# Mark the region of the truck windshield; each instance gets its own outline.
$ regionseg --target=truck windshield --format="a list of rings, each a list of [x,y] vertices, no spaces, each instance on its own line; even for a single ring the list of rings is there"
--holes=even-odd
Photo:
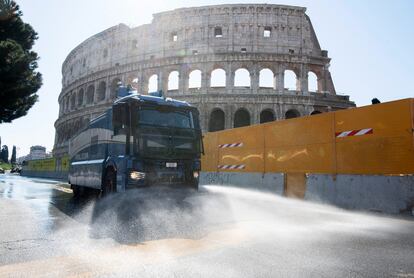
[[[186,111],[174,111],[170,110],[164,111],[152,109],[141,109],[138,113],[138,124],[141,125],[160,126],[164,127],[185,128],[194,128],[192,116],[190,112]]]

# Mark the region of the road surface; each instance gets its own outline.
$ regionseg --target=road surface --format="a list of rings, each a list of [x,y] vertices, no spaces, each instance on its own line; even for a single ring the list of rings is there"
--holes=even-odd
[[[414,217],[399,217],[370,213],[352,212],[313,203],[287,199],[269,194],[221,186],[204,186],[198,193],[174,192],[156,189],[146,190],[134,190],[98,200],[92,196],[73,201],[71,191],[67,186],[56,181],[22,177],[10,174],[0,175],[0,277],[161,277],[414,277]]]

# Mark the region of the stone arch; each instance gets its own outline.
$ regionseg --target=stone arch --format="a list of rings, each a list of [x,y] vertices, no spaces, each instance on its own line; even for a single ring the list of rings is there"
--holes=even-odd
[[[158,85],[158,78],[159,78],[157,74],[154,74],[150,76],[148,80],[148,90],[149,94],[151,92],[157,92],[159,90]]]
[[[177,71],[173,71],[169,73],[168,77],[168,81],[167,90],[178,90],[179,88],[179,72]]]
[[[225,114],[223,110],[219,108],[215,108],[210,114],[209,120],[209,124],[208,131],[211,132],[222,130],[226,129],[225,128]]]
[[[263,68],[265,69],[260,70],[259,75],[259,87],[262,88],[275,88],[274,78],[274,74],[272,70],[268,68]]]
[[[78,106],[82,106],[83,105],[84,97],[84,91],[82,87],[78,92],[78,97],[77,104]]]
[[[97,93],[97,100],[99,101],[103,101],[105,99],[106,93],[106,83],[105,81],[101,81],[98,86]]]
[[[92,104],[94,100],[95,89],[94,84],[93,86],[92,84],[87,87],[86,98],[86,103],[88,104]]]
[[[315,72],[309,71],[308,74],[308,91],[311,92],[318,92],[318,78]]]
[[[285,89],[290,90],[297,90],[297,77],[296,73],[292,70],[288,70],[290,69],[284,71],[284,85]]]
[[[235,112],[234,117],[234,125],[233,123],[234,128],[246,126],[249,126],[250,124],[250,114],[247,109],[243,108],[240,108]]]
[[[226,87],[226,73],[224,69],[220,68],[216,68],[211,72],[210,83],[210,87]]]
[[[201,77],[202,73],[201,70],[195,69],[197,70],[193,70],[189,73],[188,88],[201,88]]]
[[[300,117],[300,115],[299,111],[298,111],[295,109],[290,109],[286,111],[285,115],[285,119],[290,119]]]
[[[250,75],[249,71],[245,68],[240,68],[235,71],[234,82],[234,87],[241,87],[250,88],[251,84]]]
[[[121,79],[117,77],[118,78],[114,78],[111,83],[110,90],[110,97],[111,99],[115,99],[117,97],[118,83],[121,82]]]
[[[275,119],[275,113],[270,109],[264,109],[266,110],[262,110],[260,114],[260,123],[264,123],[274,121]]]
[[[313,113],[312,111],[310,115],[315,115],[323,113],[322,112],[318,110],[314,110]]]

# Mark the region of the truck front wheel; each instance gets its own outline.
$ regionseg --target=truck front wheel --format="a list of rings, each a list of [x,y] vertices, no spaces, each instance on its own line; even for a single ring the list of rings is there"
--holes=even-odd
[[[73,193],[73,197],[76,199],[81,197],[81,190],[80,186],[76,185],[71,185],[71,186]]]
[[[104,180],[102,192],[103,194],[101,195],[105,196],[110,194],[116,192],[116,173],[113,169],[109,168],[110,169],[107,169]]]

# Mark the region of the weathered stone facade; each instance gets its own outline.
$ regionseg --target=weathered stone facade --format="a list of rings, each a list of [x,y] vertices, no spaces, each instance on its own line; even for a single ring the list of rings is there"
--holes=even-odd
[[[89,119],[103,112],[113,102],[117,81],[133,84],[141,94],[148,93],[149,79],[156,79],[156,87],[170,97],[185,100],[197,106],[200,110],[203,131],[213,130],[305,115],[356,106],[346,96],[340,96],[336,93],[329,70],[330,59],[326,51],[321,49],[309,18],[305,13],[306,9],[301,7],[261,4],[234,4],[181,9],[155,14],[152,23],[133,28],[119,24],[89,38],[71,51],[62,66],[62,91],[59,97],[59,117],[55,124],[56,131],[54,153],[57,157],[67,152],[67,140],[88,123]],[[285,89],[285,73],[288,69],[296,74],[296,90]],[[313,92],[308,91],[308,75],[311,71],[317,78],[317,90]],[[267,71],[273,82],[270,86],[261,86],[261,74]],[[244,84],[238,86],[237,81],[244,73]],[[176,86],[170,83],[173,78],[177,79]],[[213,82],[212,75],[217,75],[218,81]],[[191,75],[196,79],[192,84],[189,80]]]

